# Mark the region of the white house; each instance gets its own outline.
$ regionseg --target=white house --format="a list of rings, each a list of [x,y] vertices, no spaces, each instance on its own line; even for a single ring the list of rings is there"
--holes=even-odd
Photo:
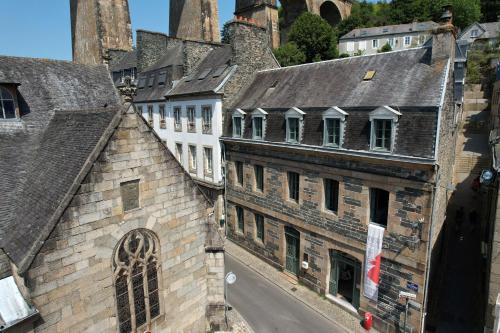
[[[216,218],[220,219],[223,215],[223,195],[224,183],[222,167],[221,150],[219,139],[223,132],[223,89],[228,80],[234,72],[236,65],[230,66],[232,53],[230,45],[221,47],[210,52],[193,72],[178,81],[175,81],[172,88],[164,94],[166,98],[157,100],[153,98],[149,101],[140,101],[135,104],[162,140],[196,182],[201,186],[205,193],[214,202]],[[164,80],[164,76],[160,79],[154,79],[160,82]]]
[[[500,22],[495,22],[481,23],[475,22],[468,27],[464,29],[458,38],[457,41],[465,43],[470,44],[477,40],[480,40],[490,42],[495,42],[498,38],[500,31]]]
[[[428,22],[417,22],[406,24],[354,29],[339,39],[339,54],[358,55],[365,55],[376,54],[385,44],[389,44],[393,50],[401,50],[421,46],[431,37],[431,32],[438,24],[429,20]]]

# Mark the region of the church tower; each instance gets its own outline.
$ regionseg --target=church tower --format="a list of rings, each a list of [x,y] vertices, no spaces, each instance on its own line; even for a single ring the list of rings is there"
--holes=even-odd
[[[87,64],[101,64],[105,62],[107,55],[107,50],[112,49],[126,51],[132,50],[132,36],[131,23],[129,11],[128,0],[70,0],[72,36],[73,62]]]
[[[276,48],[280,46],[280,39],[279,22],[277,0],[236,0],[236,4],[235,15],[253,19],[256,23],[258,25],[266,28],[270,36],[270,45],[272,48]]]
[[[170,0],[169,34],[173,37],[184,39],[211,42],[220,42],[220,38],[218,12],[217,0]]]

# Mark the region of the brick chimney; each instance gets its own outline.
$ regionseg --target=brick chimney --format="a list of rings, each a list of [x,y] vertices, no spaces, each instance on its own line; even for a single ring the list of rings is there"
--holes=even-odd
[[[439,26],[433,30],[432,47],[432,62],[448,58],[453,58],[455,53],[456,33],[456,29],[451,21],[453,21],[452,6],[450,5],[444,5],[443,8],[443,13],[439,21]]]

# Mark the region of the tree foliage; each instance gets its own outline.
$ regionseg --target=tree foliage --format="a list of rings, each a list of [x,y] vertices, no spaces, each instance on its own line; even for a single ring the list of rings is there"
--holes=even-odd
[[[285,67],[305,63],[306,59],[305,55],[297,46],[294,42],[289,42],[284,45],[274,50],[275,57],[281,65]]]
[[[308,62],[332,59],[338,56],[336,35],[334,29],[330,26],[328,22],[323,19],[319,16],[308,12],[301,14],[293,24],[288,35],[289,42],[294,42],[299,50],[304,54],[306,58],[305,61]]]

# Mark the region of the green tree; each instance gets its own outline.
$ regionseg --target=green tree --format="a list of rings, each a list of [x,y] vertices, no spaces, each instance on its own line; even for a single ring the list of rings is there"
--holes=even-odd
[[[301,14],[293,24],[288,35],[288,40],[295,43],[298,48],[305,56],[307,62],[332,59],[338,56],[337,44],[336,39],[336,35],[330,24],[319,16],[308,12]]]
[[[480,3],[481,1],[482,22],[494,22],[499,20],[500,12],[500,2],[497,0],[481,0]]]
[[[276,58],[281,66],[285,67],[305,63],[306,59],[305,55],[297,46],[294,42],[289,42],[279,47],[273,51]]]
[[[388,52],[393,50],[392,49],[392,48],[389,43],[385,43],[387,44],[383,45],[379,52],[382,53]]]

